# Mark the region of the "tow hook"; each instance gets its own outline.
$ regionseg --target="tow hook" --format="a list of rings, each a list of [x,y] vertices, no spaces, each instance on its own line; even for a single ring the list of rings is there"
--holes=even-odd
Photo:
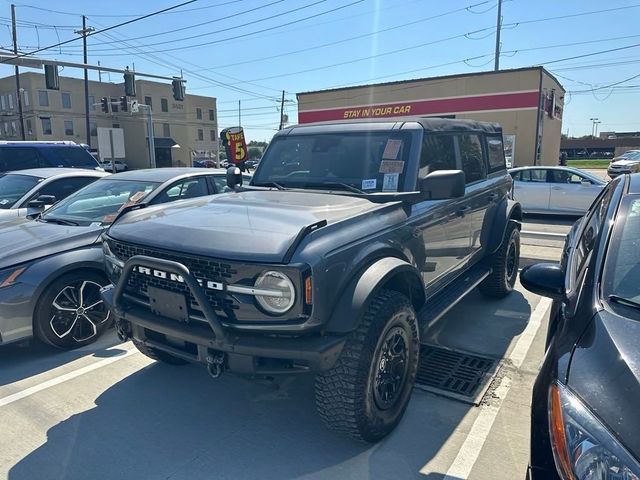
[[[207,366],[207,370],[210,376],[215,379],[219,378],[222,374],[224,370],[224,365],[226,358],[226,354],[223,352],[213,352],[206,356]]]
[[[128,341],[131,337],[131,333],[130,326],[129,322],[123,321],[116,317],[115,323],[115,327],[116,333],[119,339],[123,342]]]

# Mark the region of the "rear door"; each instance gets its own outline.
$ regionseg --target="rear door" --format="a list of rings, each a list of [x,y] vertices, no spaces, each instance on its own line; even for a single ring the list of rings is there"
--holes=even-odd
[[[597,184],[587,177],[577,172],[566,170],[554,169],[549,171],[548,179],[551,184],[550,195],[550,210],[575,214],[584,214],[604,187],[604,185]]]
[[[527,169],[518,171],[512,174],[514,181],[514,199],[519,202],[525,212],[548,211],[549,207],[550,193],[550,183],[547,182],[547,169],[539,168],[541,169]]]

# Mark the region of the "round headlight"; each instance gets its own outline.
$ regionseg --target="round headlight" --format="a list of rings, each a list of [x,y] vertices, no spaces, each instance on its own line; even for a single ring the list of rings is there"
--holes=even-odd
[[[266,271],[259,276],[255,284],[256,292],[256,300],[263,309],[269,313],[278,315],[283,314],[292,308],[295,302],[295,290],[292,281],[283,273],[276,271]]]

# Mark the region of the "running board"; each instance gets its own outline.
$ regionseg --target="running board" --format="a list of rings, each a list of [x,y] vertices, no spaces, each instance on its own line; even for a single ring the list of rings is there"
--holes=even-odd
[[[438,320],[443,316],[454,306],[487,277],[492,273],[492,269],[481,262],[457,278],[453,283],[445,288],[427,301],[419,316],[420,330],[423,333],[427,328]]]

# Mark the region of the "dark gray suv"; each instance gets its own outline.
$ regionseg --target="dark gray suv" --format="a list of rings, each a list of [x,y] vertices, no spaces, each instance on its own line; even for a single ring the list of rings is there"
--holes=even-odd
[[[108,229],[104,244],[106,267],[113,285],[103,290],[103,298],[114,314],[121,338],[131,338],[142,354],[169,363],[202,362],[214,378],[224,371],[253,376],[316,373],[316,405],[327,426],[367,441],[378,441],[398,424],[408,404],[418,365],[421,332],[476,286],[488,296],[501,297],[512,291],[518,268],[520,206],[509,197],[512,181],[505,168],[501,128],[495,124],[456,120],[408,118],[298,126],[280,131],[268,147],[248,187],[240,187],[232,168],[227,180],[235,192],[172,206],[142,209],[128,214]]]

